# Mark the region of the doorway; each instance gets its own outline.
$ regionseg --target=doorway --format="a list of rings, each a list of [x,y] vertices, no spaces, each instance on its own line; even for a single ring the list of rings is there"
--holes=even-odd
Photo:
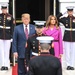
[[[45,20],[45,0],[16,0],[16,5],[15,3],[16,7],[16,19],[20,19],[22,14],[25,13],[29,13],[31,16],[31,22],[32,24],[33,20]]]

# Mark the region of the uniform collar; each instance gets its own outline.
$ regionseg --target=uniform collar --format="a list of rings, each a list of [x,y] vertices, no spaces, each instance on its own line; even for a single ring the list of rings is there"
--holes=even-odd
[[[40,56],[45,56],[43,55],[47,56],[49,56],[52,55],[48,52],[41,52]]]
[[[44,34],[38,35],[36,32],[36,36],[44,36]]]
[[[7,15],[7,13],[5,14],[6,13],[2,13],[3,15]]]
[[[71,16],[68,15],[69,18],[73,18],[73,15]]]

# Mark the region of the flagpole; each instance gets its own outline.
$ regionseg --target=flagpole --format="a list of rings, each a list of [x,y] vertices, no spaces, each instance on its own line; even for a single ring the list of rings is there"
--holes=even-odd
[[[53,12],[54,17],[56,14],[56,0],[54,0],[53,5],[54,5],[53,8],[54,11]]]
[[[15,0],[13,0],[12,4],[13,2],[13,17],[15,20]],[[15,66],[15,57],[13,53],[13,66]]]
[[[15,0],[13,0],[13,17],[15,20]]]

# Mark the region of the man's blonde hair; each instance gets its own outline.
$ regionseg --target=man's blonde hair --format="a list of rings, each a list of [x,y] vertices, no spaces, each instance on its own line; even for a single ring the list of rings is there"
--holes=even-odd
[[[29,17],[30,19],[30,14],[26,13],[25,13],[21,15],[23,16],[21,17]]]

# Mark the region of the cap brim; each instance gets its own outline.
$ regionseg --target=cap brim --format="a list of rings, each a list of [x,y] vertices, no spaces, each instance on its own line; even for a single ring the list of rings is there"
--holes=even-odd
[[[2,9],[6,9],[8,7],[1,7]]]
[[[73,9],[66,9],[69,11],[73,11]]]
[[[35,24],[36,28],[43,28],[45,26],[43,25],[36,25]]]
[[[40,36],[42,37],[38,37],[35,39],[39,40],[40,43],[50,43],[55,39],[53,37],[47,36]]]

